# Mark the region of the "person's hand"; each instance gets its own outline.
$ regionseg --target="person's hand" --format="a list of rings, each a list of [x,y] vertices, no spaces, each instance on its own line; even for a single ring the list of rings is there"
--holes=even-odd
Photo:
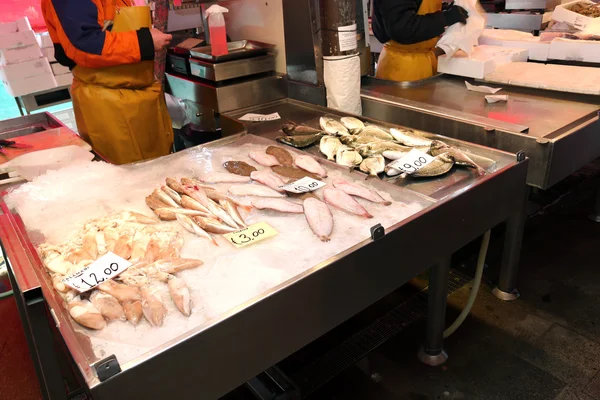
[[[157,29],[151,27],[150,32],[153,40],[155,51],[159,51],[162,50],[169,45],[172,39],[172,35],[168,34],[166,34]]]
[[[446,26],[450,26],[459,23],[465,24],[469,16],[467,11],[460,6],[454,5],[444,11],[445,22],[446,20]]]

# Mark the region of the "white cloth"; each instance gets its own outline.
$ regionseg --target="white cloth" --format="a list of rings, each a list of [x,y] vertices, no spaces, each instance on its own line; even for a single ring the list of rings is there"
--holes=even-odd
[[[472,51],[473,46],[477,45],[479,38],[484,30],[486,21],[485,17],[485,13],[480,7],[477,0],[456,0],[454,4],[462,7],[468,12],[469,16],[466,24],[457,23],[449,27],[438,42],[437,46],[443,50],[448,57],[452,57],[458,50],[462,50],[470,56]]]
[[[362,110],[360,96],[360,59],[358,55],[349,56],[324,57],[324,79],[327,95],[327,107],[361,116]]]

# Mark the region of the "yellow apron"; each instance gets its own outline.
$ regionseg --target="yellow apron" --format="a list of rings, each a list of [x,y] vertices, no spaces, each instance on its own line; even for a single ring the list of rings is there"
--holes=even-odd
[[[93,148],[100,155],[108,161],[117,164],[123,164],[166,155],[171,152],[173,140],[173,132],[162,89],[161,84],[154,79],[153,61],[144,61],[139,63],[103,68],[87,68],[77,65],[73,70],[72,99],[77,126],[80,134]],[[152,27],[149,7],[124,7],[117,11],[114,19],[113,32],[136,30],[142,27]]]
[[[433,51],[438,41],[438,37],[422,42],[409,45],[403,45],[391,40],[385,43],[379,58],[376,74],[376,78],[395,81],[414,81],[432,77],[437,71],[437,59]],[[423,0],[417,14],[422,15],[435,12],[440,11],[442,7],[442,0]]]

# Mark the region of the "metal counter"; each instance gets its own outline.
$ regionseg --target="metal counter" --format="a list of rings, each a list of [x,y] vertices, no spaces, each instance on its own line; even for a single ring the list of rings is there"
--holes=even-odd
[[[70,322],[62,317],[64,310],[54,302],[37,256],[17,215],[8,213],[0,217],[0,235],[20,310],[31,346],[43,352],[35,357],[47,398],[67,398],[61,390],[56,362],[46,347],[50,333],[48,315],[58,316],[55,322],[84,383],[85,390],[96,400],[116,398],[190,398],[215,399],[250,379],[366,308],[422,272],[431,267],[428,329],[424,345],[424,358],[432,360],[443,356],[442,339],[446,302],[446,290],[451,254],[487,230],[507,220],[522,221],[527,159],[516,159],[515,155],[455,141],[448,141],[478,152],[497,161],[484,177],[459,170],[447,177],[416,183],[399,180],[376,184],[391,191],[399,189],[394,184],[410,190],[418,197],[428,193],[429,205],[418,213],[395,224],[381,236],[375,234],[369,238],[241,305],[126,364],[119,365],[108,355],[102,360],[90,360]],[[332,110],[286,100],[251,109],[260,113],[276,111],[285,119],[300,123],[312,120]],[[508,244],[505,256],[504,280],[510,285],[516,271],[515,254],[518,258],[519,233],[517,229]],[[264,137],[275,137],[282,121],[246,124],[248,130]],[[241,138],[235,135],[205,146],[218,146]],[[329,169],[343,168],[330,163]],[[237,117],[242,113],[221,118]]]
[[[600,98],[595,97],[512,87],[504,87],[500,93],[510,96],[508,102],[491,104],[485,103],[484,94],[466,90],[464,79],[440,75],[414,84],[397,83],[368,78],[364,79],[361,94],[364,115],[373,118],[447,136],[514,153],[523,150],[530,160],[527,182],[531,186],[547,189],[587,163],[600,156],[600,124],[599,120]]]

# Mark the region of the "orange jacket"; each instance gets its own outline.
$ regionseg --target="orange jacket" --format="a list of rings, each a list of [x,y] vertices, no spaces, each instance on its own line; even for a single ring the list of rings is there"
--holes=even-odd
[[[148,28],[143,28],[137,31],[113,33],[108,29],[103,31],[104,22],[114,19],[116,7],[125,7],[131,5],[131,0],[41,0],[42,11],[49,33],[54,44],[56,60],[63,65],[72,68],[76,65],[93,68],[106,67],[140,62],[154,59],[154,47],[152,37]]]

